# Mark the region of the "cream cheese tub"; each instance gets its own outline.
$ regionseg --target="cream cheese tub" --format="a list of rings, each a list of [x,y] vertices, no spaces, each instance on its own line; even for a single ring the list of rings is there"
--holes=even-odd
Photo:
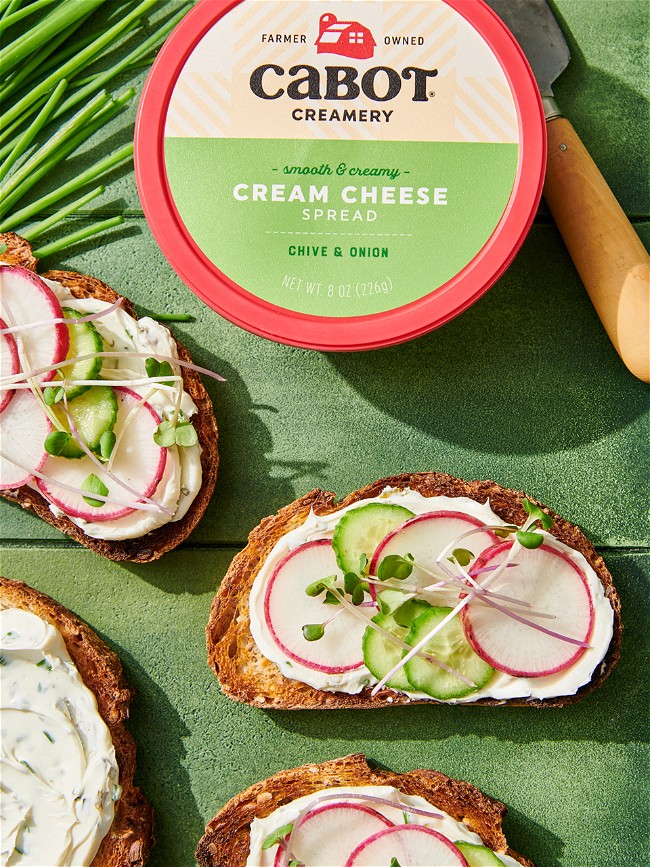
[[[202,0],[180,23],[159,54],[145,86],[136,127],[136,176],[145,213],[159,245],[181,278],[212,308],[243,328],[276,341],[320,350],[362,350],[402,342],[442,325],[477,300],[505,270],[523,241],[539,202],[545,165],[545,126],[538,89],[523,54],[501,21],[482,0],[399,0],[395,2],[331,0]]]

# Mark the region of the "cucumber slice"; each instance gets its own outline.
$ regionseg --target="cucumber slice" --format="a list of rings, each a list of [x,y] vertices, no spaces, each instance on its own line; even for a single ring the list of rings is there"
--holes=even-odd
[[[470,867],[492,867],[497,864],[497,867],[503,867],[503,862],[495,855],[493,851],[486,847],[481,845],[464,842],[456,842],[454,845],[459,849]]]
[[[372,620],[377,624],[403,641],[410,628],[405,624],[431,607],[425,602],[410,600],[401,592],[388,590],[379,594],[378,599],[383,608],[387,606],[391,613],[376,615]],[[367,627],[362,642],[364,662],[369,671],[379,680],[398,663],[404,654],[404,650],[371,627]],[[411,686],[402,667],[387,683],[390,688],[409,692]],[[395,613],[401,623],[396,622]]]
[[[69,349],[66,359],[74,359],[80,356],[103,351],[103,343],[102,338],[92,322],[67,325],[70,339]],[[90,380],[98,378],[102,365],[102,358],[94,357],[67,365],[61,369],[61,376],[69,380]],[[69,388],[66,395],[69,401],[75,399],[88,390],[91,386],[80,386]],[[81,317],[79,311],[63,308],[64,318],[76,318]]]
[[[456,616],[424,646],[423,650],[460,672],[472,681],[476,686],[470,687],[454,675],[418,657],[411,658],[404,667],[405,674],[413,689],[427,694],[434,698],[442,700],[460,698],[473,692],[488,682],[495,670],[481,659],[471,648],[465,637],[460,618]],[[434,607],[417,616],[404,640],[412,647],[417,644],[454,609],[446,607]]]
[[[387,503],[372,503],[349,511],[341,518],[336,527],[332,541],[339,567],[345,572],[358,572],[360,560],[364,553],[370,563],[377,546],[387,534],[410,518],[415,514],[404,507]]]
[[[117,401],[113,388],[106,386],[94,386],[68,404],[68,410],[73,419],[79,434],[90,449],[94,450],[98,448],[101,437],[105,432],[113,429],[117,418],[118,406]],[[80,458],[85,455],[74,439],[70,439],[61,453],[61,457],[74,458]],[[67,421],[60,405],[53,405],[53,409],[64,426],[67,428]]]

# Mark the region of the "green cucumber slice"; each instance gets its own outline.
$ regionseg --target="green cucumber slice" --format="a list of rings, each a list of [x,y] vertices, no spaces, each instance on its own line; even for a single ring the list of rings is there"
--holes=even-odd
[[[404,507],[388,503],[371,503],[346,512],[336,526],[332,542],[338,564],[343,572],[358,572],[360,560],[363,554],[370,561],[377,547],[387,534],[410,518],[415,514]]]
[[[466,639],[459,617],[456,616],[424,646],[423,650],[460,672],[472,681],[476,686],[470,687],[454,675],[425,660],[415,657],[405,664],[404,670],[412,689],[425,693],[436,699],[446,700],[464,697],[484,685],[492,677],[494,670],[473,651]],[[417,644],[454,609],[446,607],[434,607],[417,616],[404,640],[408,644],[413,646]]]
[[[92,322],[73,324],[68,325],[70,344],[67,358],[74,359],[82,355],[93,354],[103,351],[103,343],[102,338]],[[61,368],[61,376],[69,380],[92,380],[98,378],[102,367],[102,359],[96,356],[82,361],[74,361],[71,365]],[[78,385],[67,390],[67,397],[68,401],[75,399],[88,390],[91,386]],[[63,307],[64,318],[78,318],[82,315],[78,311]]]
[[[379,594],[378,598],[383,610],[386,606],[391,613],[377,615],[372,619],[376,624],[402,640],[404,640],[409,630],[408,626],[402,625],[396,621],[394,614],[398,612],[398,618],[404,623],[408,617],[413,619],[431,607],[425,602],[410,600],[401,592],[388,590]],[[366,627],[362,643],[364,662],[369,671],[379,680],[398,663],[404,654],[404,650],[371,627]],[[411,687],[402,667],[387,683],[390,688],[403,691],[409,691]]]
[[[460,850],[470,867],[492,867],[492,865],[498,865],[498,867],[503,867],[503,862],[495,855],[493,851],[484,846],[461,841],[453,844]]]
[[[68,410],[73,419],[80,436],[91,450],[97,449],[101,438],[104,433],[113,429],[117,418],[118,406],[117,401],[113,388],[106,386],[94,386],[69,403]],[[74,439],[70,439],[61,453],[61,457],[74,458],[80,458],[85,455]],[[59,404],[55,404],[52,408],[66,429],[68,425],[64,412]]]

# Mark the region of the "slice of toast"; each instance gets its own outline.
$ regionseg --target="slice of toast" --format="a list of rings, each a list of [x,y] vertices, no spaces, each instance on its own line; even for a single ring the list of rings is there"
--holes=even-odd
[[[299,798],[329,787],[350,786],[391,786],[408,795],[417,795],[444,811],[479,835],[485,846],[516,859],[525,867],[534,867],[533,862],[511,850],[504,835],[502,824],[507,811],[502,803],[486,795],[469,783],[452,779],[439,772],[428,770],[416,770],[401,774],[369,765],[364,754],[355,754],[320,764],[311,764],[278,773],[266,780],[252,786],[229,801],[208,824],[204,835],[199,842],[195,855],[200,867],[244,867],[250,850],[250,827],[254,818],[265,818],[279,807]]]
[[[314,490],[262,521],[250,534],[247,546],[234,558],[213,602],[207,630],[207,645],[209,662],[220,682],[223,692],[234,700],[262,707],[280,709],[369,708],[412,703],[417,700],[385,688],[372,699],[369,688],[355,694],[321,691],[298,681],[285,678],[276,665],[265,658],[254,642],[250,631],[249,596],[255,577],[276,543],[283,535],[302,524],[312,509],[318,515],[325,515],[359,501],[378,496],[387,486],[399,489],[410,488],[425,496],[467,497],[483,504],[489,499],[491,509],[506,522],[522,525],[527,517],[522,505],[523,492],[504,488],[493,481],[464,481],[443,473],[421,472],[390,477],[379,480],[337,502],[334,493]],[[595,671],[591,681],[572,695],[540,700],[523,698],[504,700],[482,698],[466,705],[510,705],[548,707],[561,707],[577,701],[602,683],[618,660],[622,628],[619,599],[607,567],[593,546],[577,527],[529,497],[555,519],[551,533],[562,542],[583,554],[598,576],[614,612],[614,634],[607,654]]]
[[[87,688],[95,695],[99,713],[109,729],[116,756],[122,793],[115,806],[114,820],[92,863],[92,867],[141,867],[148,859],[153,842],[154,813],[140,789],[133,785],[136,762],[136,748],[134,740],[124,725],[134,693],[125,680],[120,660],[86,623],[54,600],[21,582],[1,577],[0,582],[0,606],[30,611],[56,628],[62,636],[67,650]]]
[[[2,496],[19,504],[94,552],[114,561],[149,562],[155,560],[184,541],[196,526],[206,509],[215,487],[218,467],[218,431],[210,398],[196,372],[183,367],[182,372],[184,388],[196,405],[198,410],[192,420],[201,446],[202,485],[190,508],[181,520],[167,523],[140,538],[112,541],[89,537],[68,518],[55,516],[49,508],[49,504],[39,492],[25,486],[15,490],[0,491]],[[40,276],[59,282],[71,291],[75,298],[93,298],[112,304],[119,296],[110,287],[96,278],[69,271],[48,271]],[[30,245],[17,234],[9,232],[0,235],[0,244],[7,244],[7,249],[0,257],[0,262],[24,267],[36,272],[37,261],[32,255]],[[181,360],[191,362],[189,352],[176,340],[178,355]],[[127,313],[135,317],[133,305],[125,298],[122,307]]]

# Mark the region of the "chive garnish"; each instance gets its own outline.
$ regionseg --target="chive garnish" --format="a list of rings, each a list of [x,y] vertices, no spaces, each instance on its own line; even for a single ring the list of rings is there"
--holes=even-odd
[[[7,33],[0,58],[0,100],[5,106],[0,133],[0,179],[3,183],[0,210],[0,232],[17,229],[31,240],[45,233],[105,191],[100,184],[91,191],[80,189],[132,156],[133,145],[127,145],[36,201],[28,202],[29,194],[39,182],[58,171],[58,166],[131,102],[136,92],[132,88],[115,97],[104,91],[120,75],[150,64],[164,40],[188,11],[187,3],[157,23],[150,34],[144,34],[145,17],[158,0],[131,0],[115,5],[105,0],[84,0],[84,4],[58,0],[33,0],[28,5],[15,0],[0,1],[0,39]],[[94,223],[39,248],[38,257],[52,255],[121,223],[115,218]],[[61,206],[34,226],[27,227],[26,222],[42,213],[43,209],[61,202]],[[90,16],[95,23],[83,30],[79,29]],[[81,190],[74,202],[66,198]],[[125,42],[133,34],[134,41]]]
[[[52,743],[56,742],[54,740],[54,739],[47,731],[43,730],[43,733],[46,738]]]

